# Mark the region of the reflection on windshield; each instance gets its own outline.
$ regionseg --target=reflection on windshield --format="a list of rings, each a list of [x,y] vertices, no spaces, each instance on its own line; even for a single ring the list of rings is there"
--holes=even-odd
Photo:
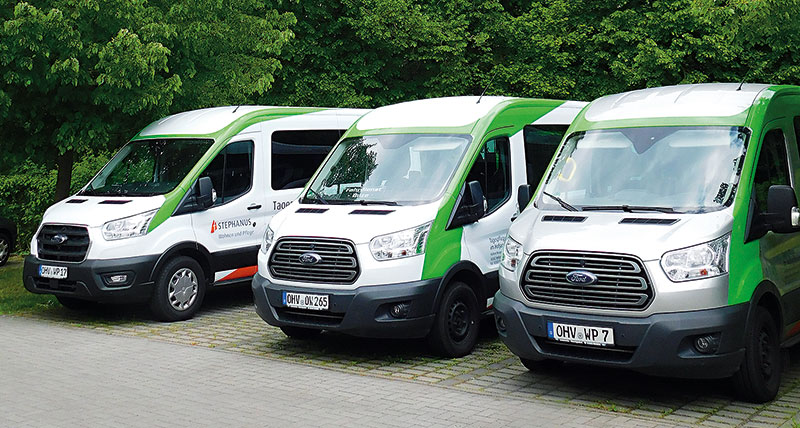
[[[733,201],[749,134],[746,129],[737,127],[700,127],[652,127],[597,130],[572,135],[566,142],[546,180],[543,190],[580,209],[596,210],[704,212],[720,209]],[[542,204],[558,207],[553,199],[544,197],[538,201]]]
[[[148,196],[168,193],[175,188],[203,155],[212,146],[213,140],[181,139],[159,139],[157,140],[143,140],[132,142],[122,148],[80,194],[91,196]]]
[[[441,195],[461,160],[471,140],[470,136],[462,135],[413,134],[397,134],[359,137],[345,140],[338,145],[304,196],[303,202],[313,203],[414,204],[426,203],[435,200]]]

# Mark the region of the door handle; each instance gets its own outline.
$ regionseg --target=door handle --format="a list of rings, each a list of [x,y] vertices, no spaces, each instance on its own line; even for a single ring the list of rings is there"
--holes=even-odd
[[[254,204],[247,207],[247,210],[256,210],[261,208],[261,205],[259,204]]]

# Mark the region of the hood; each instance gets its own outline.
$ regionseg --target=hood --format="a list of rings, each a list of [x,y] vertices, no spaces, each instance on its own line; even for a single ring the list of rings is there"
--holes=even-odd
[[[367,243],[376,236],[395,232],[421,225],[434,220],[439,206],[439,202],[422,205],[408,206],[367,205],[301,204],[295,201],[273,217],[270,226],[275,233],[275,239],[286,236],[306,236],[348,239],[357,244]]]
[[[660,259],[665,252],[695,245],[715,239],[731,231],[733,220],[730,209],[702,214],[674,214],[652,213],[543,211],[531,206],[512,224],[509,233],[512,238],[523,244],[523,253],[528,254],[538,250],[565,250],[621,253],[634,255],[645,261]]]
[[[100,227],[106,222],[139,214],[160,208],[165,201],[165,197],[161,195],[146,197],[112,197],[90,196],[78,196],[74,195],[51,206],[44,214],[43,223],[55,223],[84,225],[90,227]]]

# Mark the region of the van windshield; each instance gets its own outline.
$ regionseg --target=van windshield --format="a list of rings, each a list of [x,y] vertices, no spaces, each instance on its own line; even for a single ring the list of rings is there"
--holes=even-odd
[[[211,139],[154,139],[130,142],[121,149],[80,194],[88,196],[150,196],[168,193],[178,185],[213,143]]]
[[[742,166],[750,131],[742,127],[694,126],[690,127],[650,127],[595,130],[572,134],[564,144],[553,167],[547,176],[537,204],[556,208],[587,210],[653,211],[697,213],[718,210],[732,203]]]
[[[439,198],[453,175],[471,141],[470,135],[416,134],[394,134],[358,137],[343,140],[335,149],[304,195],[302,203],[335,203],[342,204],[359,203],[364,204],[413,205],[431,202]]]

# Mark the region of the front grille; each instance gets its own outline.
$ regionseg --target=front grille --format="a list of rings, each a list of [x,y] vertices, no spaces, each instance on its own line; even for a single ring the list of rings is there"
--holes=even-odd
[[[359,275],[359,267],[354,245],[350,241],[321,238],[304,238],[291,237],[278,240],[269,261],[269,271],[274,278],[294,281],[333,284],[352,284]],[[314,264],[301,264],[300,256],[308,253],[319,255],[319,261]]]
[[[287,308],[276,308],[277,317],[281,321],[302,323],[311,324],[322,326],[333,327],[340,325],[344,317],[344,314],[336,314],[329,312]]]
[[[545,354],[564,357],[586,359],[601,362],[627,362],[631,360],[637,348],[628,346],[604,347],[557,342],[539,337],[534,337],[534,339]]]
[[[541,303],[589,308],[623,310],[642,310],[648,306],[653,297],[653,292],[649,278],[640,261],[635,257],[617,254],[553,251],[534,253],[531,257],[522,278],[522,291],[529,300]],[[598,279],[594,284],[573,284],[567,280],[567,274],[575,270],[592,272]]]
[[[65,262],[81,262],[85,259],[90,243],[89,234],[87,228],[82,226],[44,224],[37,236],[38,259]]]
[[[74,292],[77,290],[77,286],[82,283],[78,281],[62,279],[51,279],[39,277],[33,277],[33,283],[35,288],[43,290]]]

